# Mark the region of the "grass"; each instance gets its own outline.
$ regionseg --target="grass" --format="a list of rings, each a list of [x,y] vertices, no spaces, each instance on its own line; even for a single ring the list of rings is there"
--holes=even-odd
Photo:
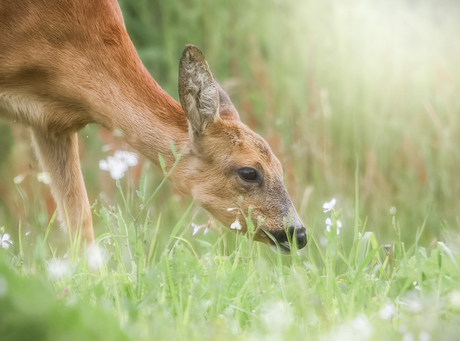
[[[338,340],[456,340],[459,332],[460,307],[458,209],[460,150],[458,146],[460,103],[458,93],[460,78],[459,4],[456,0],[322,1],[276,0],[120,1],[127,29],[144,63],[161,86],[177,99],[177,65],[184,44],[196,44],[204,53],[211,68],[231,96],[243,121],[266,139],[283,164],[286,186],[311,236],[307,248],[284,257],[221,228],[192,237],[191,223],[205,224],[209,217],[188,198],[178,198],[167,181],[144,160],[118,183],[96,168],[99,160],[126,146],[99,127],[89,126],[80,133],[82,169],[90,199],[99,247],[107,258],[96,272],[90,269],[77,238],[70,238],[52,222],[55,205],[47,187],[36,180],[38,169],[19,126],[0,126],[0,224],[15,243],[7,250],[0,248],[0,340],[184,339],[219,340],[287,339]],[[325,218],[344,223],[339,235],[325,231]],[[336,196],[336,211],[324,213],[320,206]],[[12,179],[21,174],[23,181],[15,185]]]
[[[458,267],[457,240],[450,240],[450,244],[438,242],[427,248],[419,245],[425,224],[418,227],[413,246],[402,242],[396,208],[387,213],[398,240],[393,245],[381,245],[374,233],[368,231],[357,210],[354,225],[343,226],[336,235],[337,223],[343,213],[339,202],[332,211],[321,214],[331,218],[332,225],[329,233],[322,224],[310,227],[310,240],[307,248],[285,256],[238,234],[211,232],[192,237],[193,203],[172,224],[164,222],[160,211],[154,214],[143,209],[144,194],[155,192],[155,185],[148,185],[145,171],[139,188],[129,188],[127,178],[117,184],[120,205],[115,207],[94,206],[96,224],[103,232],[97,237],[98,253],[87,251],[82,254],[78,238],[70,238],[70,246],[63,255],[47,240],[52,221],[44,233],[28,234],[21,230],[11,249],[0,249],[0,332],[3,340],[99,340],[142,340],[161,339],[204,340],[305,340],[436,340],[457,338],[460,307],[460,273]]]

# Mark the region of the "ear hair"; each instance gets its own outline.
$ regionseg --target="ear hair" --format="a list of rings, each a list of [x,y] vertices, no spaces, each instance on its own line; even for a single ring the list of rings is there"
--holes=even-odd
[[[222,119],[227,120],[240,120],[239,115],[236,109],[230,99],[228,95],[223,89],[215,76],[214,79],[219,91],[219,114]]]
[[[192,45],[187,45],[184,50],[180,61],[179,72],[179,95],[181,104],[190,124],[192,136],[198,136],[202,135],[207,125],[219,119],[219,90],[214,80],[208,64],[200,50]]]

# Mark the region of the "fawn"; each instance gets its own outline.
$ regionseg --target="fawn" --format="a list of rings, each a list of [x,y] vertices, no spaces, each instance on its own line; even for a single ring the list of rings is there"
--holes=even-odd
[[[111,131],[121,131],[126,142],[154,163],[158,165],[158,153],[162,155],[168,168],[173,166],[175,158],[170,148],[171,143],[184,152],[170,179],[180,192],[191,195],[214,217],[227,227],[238,220],[238,230],[245,234],[247,226],[241,214],[252,207],[252,217],[260,225],[254,236],[255,240],[274,245],[273,236],[283,251],[289,251],[291,237],[301,249],[307,242],[306,230],[298,215],[283,183],[282,167],[265,140],[244,125],[228,96],[214,78],[204,57],[196,47],[189,45],[185,47],[179,65],[179,104],[160,87],[143,66],[125,29],[121,12],[116,0],[3,0],[0,5],[0,116],[30,128],[33,144],[41,167],[50,174],[52,181],[50,186],[57,205],[61,223],[70,225],[73,231],[81,227],[83,239],[89,244],[94,240],[90,206],[80,167],[77,132],[89,123],[97,123]]]

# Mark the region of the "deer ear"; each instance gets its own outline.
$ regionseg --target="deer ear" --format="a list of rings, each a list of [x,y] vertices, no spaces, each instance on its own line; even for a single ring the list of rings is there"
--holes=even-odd
[[[213,77],[207,62],[199,49],[192,45],[187,45],[182,54],[179,67],[179,92],[180,102],[189,122],[193,136],[201,136],[207,125],[219,119],[219,88]]]
[[[230,99],[228,95],[223,89],[218,81],[214,76],[214,80],[217,85],[219,92],[219,114],[222,119],[227,120],[240,120],[239,115],[236,109]]]

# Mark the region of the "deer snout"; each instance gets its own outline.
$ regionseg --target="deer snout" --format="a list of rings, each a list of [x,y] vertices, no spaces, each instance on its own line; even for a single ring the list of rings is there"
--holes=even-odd
[[[276,240],[280,247],[282,251],[288,252],[290,249],[290,244],[293,244],[295,238],[297,245],[298,249],[301,249],[306,246],[307,242],[307,235],[305,226],[303,224],[299,226],[292,226],[294,225],[289,226],[286,230],[279,230],[271,232],[272,235]]]

